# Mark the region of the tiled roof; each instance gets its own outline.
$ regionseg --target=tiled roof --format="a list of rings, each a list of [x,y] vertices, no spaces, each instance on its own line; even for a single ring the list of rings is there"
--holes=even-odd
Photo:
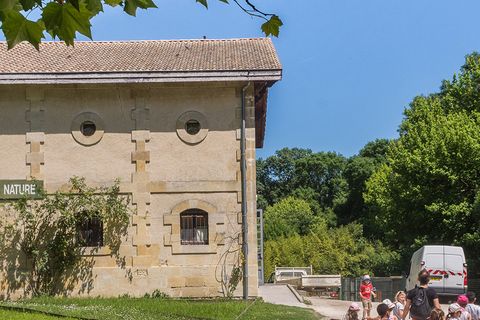
[[[201,40],[136,41],[110,41],[76,42],[74,47],[69,47],[61,42],[45,42],[40,45],[40,51],[36,51],[30,44],[22,43],[11,50],[7,50],[6,42],[0,42],[0,74],[52,74],[75,73],[162,72],[199,72],[222,71],[247,71],[280,70],[281,66],[271,40],[267,38],[255,39]]]

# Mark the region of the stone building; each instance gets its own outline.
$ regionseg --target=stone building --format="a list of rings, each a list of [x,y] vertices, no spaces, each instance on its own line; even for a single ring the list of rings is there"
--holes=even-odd
[[[31,45],[21,44],[8,52],[6,43],[0,43],[0,180],[4,184],[16,181],[25,192],[25,183],[34,180],[41,181],[46,191],[51,193],[65,186],[71,176],[85,177],[88,184],[96,186],[112,184],[115,179],[121,179],[121,193],[130,194],[135,214],[131,218],[128,236],[121,244],[120,251],[127,264],[119,266],[106,246],[94,252],[93,285],[89,291],[91,295],[116,296],[121,294],[142,295],[157,289],[172,296],[222,296],[219,280],[219,262],[226,249],[226,240],[242,233],[242,198],[248,219],[248,252],[249,296],[257,296],[257,281],[255,149],[262,147],[264,138],[268,88],[281,78],[282,69],[270,39],[234,39],[227,40],[138,41],[116,42],[77,42],[74,47],[66,47],[63,43],[48,42],[41,44],[39,53]],[[245,114],[245,189],[242,195],[242,118]],[[101,233],[91,239],[101,245]],[[242,295],[241,282],[235,294]],[[76,295],[82,291],[74,290],[69,294]],[[90,226],[92,233],[99,227]]]

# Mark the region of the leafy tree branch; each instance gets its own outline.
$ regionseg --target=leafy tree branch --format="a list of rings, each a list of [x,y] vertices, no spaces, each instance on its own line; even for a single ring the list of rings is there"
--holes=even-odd
[[[119,6],[129,15],[136,16],[137,9],[158,8],[153,0],[53,0],[49,1],[35,0],[0,0],[0,21],[2,30],[6,38],[9,50],[19,43],[26,41],[30,43],[38,50],[40,42],[45,38],[45,33],[49,34],[52,38],[62,40],[68,45],[73,45],[78,33],[92,39],[91,26],[91,19],[104,10],[104,6],[114,7]],[[276,14],[264,12],[249,0],[232,0],[238,7],[250,16],[267,20],[260,26],[265,35],[279,36],[280,27],[284,24]],[[35,10],[40,10],[41,14],[40,18],[36,20],[29,20],[29,14]],[[208,8],[208,0],[195,0],[206,8]],[[216,0],[228,4],[229,0]]]

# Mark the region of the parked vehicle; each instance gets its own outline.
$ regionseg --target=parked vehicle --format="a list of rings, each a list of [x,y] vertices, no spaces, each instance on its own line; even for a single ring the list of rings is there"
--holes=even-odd
[[[419,272],[424,269],[428,270],[431,276],[431,280],[429,286],[435,289],[438,294],[444,296],[464,294],[467,290],[467,266],[463,248],[455,246],[429,245],[421,248],[414,253],[411,260],[410,271],[406,280],[406,290],[412,289],[418,284],[417,277]]]

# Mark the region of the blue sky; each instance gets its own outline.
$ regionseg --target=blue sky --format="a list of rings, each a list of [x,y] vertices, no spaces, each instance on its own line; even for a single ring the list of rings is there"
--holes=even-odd
[[[355,154],[368,142],[378,138],[395,138],[402,118],[402,113],[414,96],[437,91],[442,79],[450,79],[463,63],[465,54],[480,50],[480,2],[476,0],[305,0],[255,0],[261,9],[279,14],[285,24],[278,39],[273,39],[284,69],[284,78],[270,89],[265,147],[256,151],[259,157],[265,157],[284,147],[301,147],[319,151],[335,151],[348,156]],[[93,35],[95,40],[174,39],[257,37],[262,36],[259,20],[250,18],[233,5],[226,5],[216,0],[210,0],[210,9],[206,10],[193,0],[155,0],[159,8],[145,11],[140,10],[136,18],[123,14],[120,8],[108,9],[93,20]]]

